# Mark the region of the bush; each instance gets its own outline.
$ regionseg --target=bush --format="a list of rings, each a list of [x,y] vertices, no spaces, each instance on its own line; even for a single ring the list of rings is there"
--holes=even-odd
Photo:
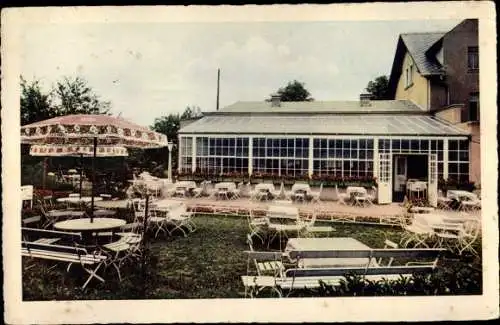
[[[329,296],[404,296],[427,295],[478,295],[482,294],[482,279],[481,270],[471,265],[468,267],[454,267],[442,268],[430,274],[414,274],[412,278],[402,276],[396,280],[391,280],[385,279],[377,281],[370,281],[354,275],[346,275],[345,280],[341,280],[339,286],[332,286],[320,281],[320,285],[319,294],[324,297]]]

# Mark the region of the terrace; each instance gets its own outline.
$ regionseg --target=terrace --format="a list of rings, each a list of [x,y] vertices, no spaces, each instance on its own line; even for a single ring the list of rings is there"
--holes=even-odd
[[[142,233],[141,251],[146,252],[139,258],[120,265],[121,282],[112,267],[107,267],[99,272],[106,282],[91,281],[85,289],[80,288],[87,275],[80,269],[73,268],[67,272],[65,265],[58,265],[49,260],[29,258],[23,259],[23,300],[116,299],[224,298],[245,298],[245,288],[240,278],[248,274],[256,276],[256,271],[249,262],[247,236],[250,232],[248,221],[249,214],[254,217],[265,216],[273,202],[254,200],[244,197],[226,200],[208,196],[162,199],[165,189],[158,199],[152,198],[150,207],[160,206],[164,208],[176,202],[185,206],[192,214],[190,220],[196,225],[196,230],[183,232],[171,225],[165,225],[168,231],[158,232],[157,228],[147,226],[148,231]],[[382,280],[371,283],[345,275],[345,282],[339,286],[322,286],[318,288],[294,290],[291,296],[409,295],[482,294],[481,271],[481,233],[463,253],[438,236],[428,236],[425,240],[428,247],[442,247],[448,250],[440,257],[437,269],[425,275],[414,275],[410,280]],[[337,201],[324,200],[316,203],[286,203],[298,210],[298,219],[306,219],[314,214],[316,227],[333,227],[332,231],[315,233],[312,237],[331,238],[352,238],[372,249],[383,249],[386,240],[403,245],[409,233],[408,227],[419,213],[412,213],[407,206],[396,204],[363,207],[341,204]],[[130,225],[137,219],[129,200],[103,200],[95,202],[97,207],[114,213],[113,218],[126,220]],[[261,242],[254,236],[253,248],[258,251],[283,251],[286,246],[288,237],[299,237],[303,235],[288,234],[269,242],[269,235]],[[452,218],[462,218],[466,213],[451,210],[438,211],[441,216]],[[264,289],[257,297],[273,297],[273,293]],[[150,221],[160,217],[160,213],[149,216]],[[414,242],[406,247],[413,250],[418,242]],[[407,261],[395,261],[396,265],[404,265]],[[477,221],[478,215],[467,213]]]

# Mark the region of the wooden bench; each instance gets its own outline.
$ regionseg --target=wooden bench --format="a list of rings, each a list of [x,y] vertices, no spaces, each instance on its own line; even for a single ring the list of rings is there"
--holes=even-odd
[[[79,264],[89,275],[82,287],[83,290],[94,277],[102,282],[106,281],[96,273],[106,260],[107,256],[99,254],[90,253],[85,249],[80,247],[57,245],[52,244],[22,241],[21,251],[21,255],[32,258],[36,258],[68,263],[67,272],[73,264]]]
[[[277,292],[279,296],[283,296],[283,290],[291,291],[295,289],[312,289],[320,287],[320,281],[330,285],[338,286],[347,274],[360,276],[364,279],[375,281],[386,279],[390,280],[400,278],[400,276],[410,277],[415,273],[430,273],[436,268],[440,256],[446,249],[398,249],[390,248],[388,249],[350,250],[312,251],[291,251],[287,253],[265,252],[245,252],[252,258],[259,260],[274,259],[286,257],[298,263],[300,259],[305,258],[309,259],[314,258],[368,258],[367,264],[362,267],[354,267],[350,266],[317,268],[293,268],[286,270],[284,276],[271,277],[251,276],[241,276],[245,290],[245,296],[248,291],[251,297],[267,287]],[[398,258],[411,259],[404,265],[392,265],[392,262]],[[378,261],[388,258],[390,262],[386,265],[380,265]],[[424,262],[420,259],[430,259]]]
[[[68,232],[48,230],[35,228],[21,227],[22,235],[23,240],[30,242],[46,243],[51,244],[62,240],[68,243],[72,243],[76,242],[81,241],[82,237],[81,233],[75,232]]]

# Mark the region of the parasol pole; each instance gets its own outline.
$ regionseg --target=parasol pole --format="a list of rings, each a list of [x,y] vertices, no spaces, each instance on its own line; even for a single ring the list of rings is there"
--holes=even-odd
[[[91,202],[90,222],[93,223],[94,209],[94,205],[95,185],[95,163],[96,157],[97,141],[97,137],[94,137],[93,142],[93,149],[92,168],[92,183]]]
[[[80,157],[80,173],[79,186],[80,200],[82,196],[82,190],[83,172],[83,155],[81,152]]]

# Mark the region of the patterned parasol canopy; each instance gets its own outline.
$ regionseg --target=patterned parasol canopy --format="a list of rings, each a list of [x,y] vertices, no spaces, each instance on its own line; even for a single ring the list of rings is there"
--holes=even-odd
[[[21,129],[21,142],[27,144],[84,145],[92,146],[95,137],[97,140],[97,146],[120,146],[138,148],[157,148],[167,146],[167,136],[153,131],[147,128],[128,121],[120,117],[116,117],[107,115],[95,115],[78,114],[57,117],[22,126]]]
[[[83,146],[73,145],[41,145],[35,144],[30,146],[30,156],[78,156],[82,155],[86,157],[90,157],[93,156],[93,146],[87,145]],[[119,146],[101,146],[97,148],[96,153],[97,157],[124,157],[128,156],[128,152],[127,148]]]
[[[93,222],[94,206],[94,199],[95,167],[94,162],[99,148],[109,146],[121,146],[135,148],[158,148],[168,146],[167,136],[150,130],[145,127],[137,125],[122,118],[105,115],[76,114],[74,115],[67,115],[53,118],[26,125],[21,127],[21,142],[27,144],[69,146],[73,145],[78,146],[90,146],[92,150],[93,163],[92,170],[92,195],[90,215],[90,221]]]

